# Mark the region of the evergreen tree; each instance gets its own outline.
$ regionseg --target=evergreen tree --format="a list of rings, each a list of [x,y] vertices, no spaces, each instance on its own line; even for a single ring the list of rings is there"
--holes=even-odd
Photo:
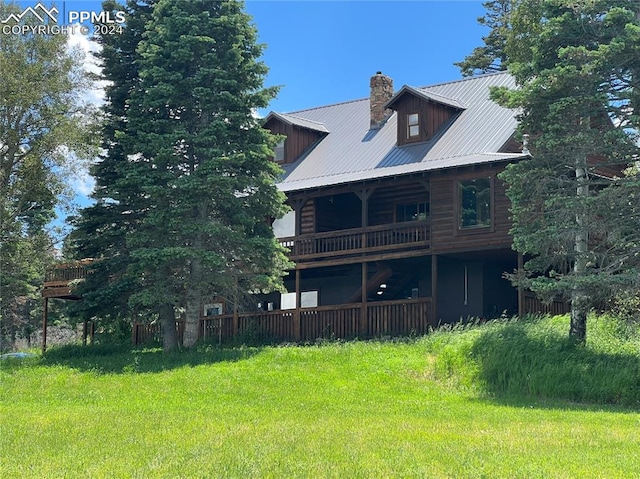
[[[65,35],[31,35],[9,34],[0,38],[0,318],[3,330],[13,341],[18,323],[29,325],[30,307],[21,308],[17,305],[33,305],[43,279],[45,266],[53,261],[53,239],[48,225],[55,216],[55,208],[68,205],[71,194],[68,185],[75,161],[93,156],[93,117],[90,109],[82,100],[80,95],[91,83],[82,67],[80,53],[68,50]],[[0,7],[0,18],[6,19],[10,13],[20,13],[19,7],[1,2]],[[33,21],[32,17],[24,17],[22,23]]]
[[[126,98],[123,122],[115,127],[113,135],[121,151],[114,165],[115,172],[104,182],[106,203],[115,203],[111,210],[127,221],[126,231],[116,233],[118,252],[126,251],[126,278],[136,284],[128,298],[128,305],[138,310],[153,310],[160,315],[165,332],[175,330],[174,307],[184,309],[186,318],[184,345],[191,346],[197,339],[202,304],[213,297],[236,299],[238,290],[249,291],[278,287],[287,261],[267,222],[268,218],[280,217],[284,211],[284,197],[274,185],[280,170],[270,159],[276,138],[262,128],[252,112],[267,105],[276,93],[275,89],[262,87],[267,68],[259,60],[263,48],[256,44],[256,32],[239,1],[166,1],[160,0],[154,5],[135,55],[137,77]],[[99,247],[102,241],[87,234],[84,241]],[[86,213],[85,222],[100,221],[93,210]],[[165,349],[173,348],[172,338],[164,336]],[[104,165],[98,174],[110,175],[111,169]]]
[[[478,23],[491,29],[488,35],[482,38],[484,45],[476,48],[462,61],[453,64],[459,67],[463,76],[472,76],[476,74],[496,72],[506,70],[508,65],[508,59],[505,50],[505,45],[507,36],[510,29],[510,17],[514,0],[493,0],[482,3],[488,12],[485,15],[477,19]]]
[[[129,266],[131,262],[127,240],[128,235],[135,234],[136,228],[147,206],[135,182],[127,182],[127,155],[121,141],[122,132],[126,131],[129,95],[139,86],[138,68],[139,60],[136,50],[140,42],[147,22],[150,18],[153,2],[129,0],[126,6],[110,0],[103,3],[103,10],[114,13],[120,11],[125,13],[126,22],[121,33],[99,36],[95,39],[101,47],[97,55],[100,62],[102,79],[106,82],[101,136],[103,153],[90,170],[96,184],[91,196],[95,203],[81,211],[80,215],[68,219],[74,228],[66,240],[66,255],[78,259],[91,258],[90,273],[83,282],[76,286],[76,291],[84,300],[69,304],[69,314],[75,318],[94,321],[107,329],[121,321],[129,321],[133,318],[149,321],[157,319],[160,308],[150,311],[137,312],[129,306],[129,297],[141,288],[140,278],[132,275]],[[168,336],[166,343],[172,348],[178,343],[174,327],[164,330]],[[164,308],[165,313],[174,317],[173,305]]]
[[[637,0],[606,1],[523,0],[514,8],[512,29],[507,40],[508,69],[514,74],[519,88],[513,91],[498,89],[492,95],[499,103],[520,110],[520,132],[531,135],[531,158],[509,166],[502,177],[506,182],[512,205],[514,248],[530,257],[523,270],[512,278],[544,297],[559,295],[571,300],[571,336],[584,343],[586,337],[586,316],[588,311],[617,290],[636,287],[640,271],[640,219],[639,215],[640,179],[637,174],[625,169],[639,160],[638,133],[640,125],[637,102],[640,85],[640,23]]]

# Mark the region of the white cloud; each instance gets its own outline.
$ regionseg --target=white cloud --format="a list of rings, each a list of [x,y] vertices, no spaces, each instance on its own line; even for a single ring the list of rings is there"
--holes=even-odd
[[[100,49],[100,45],[94,41],[87,35],[80,33],[80,28],[71,28],[68,37],[67,44],[69,49],[77,49],[84,54],[84,59],[83,66],[86,72],[97,75],[101,75],[101,68],[98,61],[94,56]],[[104,101],[104,88],[107,82],[103,81],[96,81],[93,88],[87,91],[84,96],[85,101],[100,106]]]
[[[78,160],[75,156],[71,155],[68,167],[69,169],[67,177],[69,182],[68,186],[72,189],[76,196],[76,201],[80,203],[86,203],[95,186],[95,180],[89,173],[90,162]],[[84,54],[83,66],[86,72],[96,75],[101,75],[101,68],[98,61],[94,56],[100,49],[100,45],[90,39],[88,35],[82,34],[78,23],[75,28],[70,28],[67,43],[69,49],[76,49]],[[105,96],[104,91],[107,82],[103,81],[95,81],[92,88],[84,92],[83,99],[88,103],[98,106],[103,105]]]

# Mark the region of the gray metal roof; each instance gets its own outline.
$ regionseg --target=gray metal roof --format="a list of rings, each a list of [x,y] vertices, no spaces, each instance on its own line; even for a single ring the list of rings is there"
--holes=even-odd
[[[288,124],[293,125],[312,130],[317,131],[324,133],[329,133],[329,130],[321,123],[303,118],[298,117],[293,115],[275,112],[272,112],[265,118],[264,123],[268,122],[271,118],[276,118]]]
[[[399,96],[403,95],[405,92],[409,92],[426,100],[434,101],[440,103],[451,106],[458,109],[465,109],[465,106],[455,99],[446,97],[427,90],[423,90],[406,85],[404,85],[385,105],[386,108],[391,108],[393,104]]]
[[[397,131],[396,112],[391,116],[381,128],[372,130],[370,126],[369,99],[364,99],[295,112],[287,116],[323,125],[329,133],[304,156],[294,163],[286,166],[279,188],[286,192],[405,174],[521,158],[525,155],[499,152],[511,137],[517,125],[514,111],[501,107],[489,99],[489,87],[494,86],[516,87],[513,79],[508,73],[497,73],[416,89],[422,93],[454,102],[464,109],[429,142],[397,147],[396,142]]]

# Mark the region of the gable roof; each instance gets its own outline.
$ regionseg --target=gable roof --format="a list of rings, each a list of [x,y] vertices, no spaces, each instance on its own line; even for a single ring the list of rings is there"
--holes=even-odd
[[[406,85],[405,85],[386,103],[385,108],[393,108],[398,99],[408,93],[428,101],[433,101],[439,103],[461,110],[465,109],[465,106],[455,99],[444,96],[428,90],[423,90]]]
[[[276,119],[290,125],[296,126],[307,129],[324,133],[329,133],[329,130],[321,123],[303,118],[298,117],[293,115],[275,112],[272,112],[264,119],[263,124],[269,123],[268,122],[273,119]]]
[[[406,87],[405,91],[416,91],[428,98],[444,104],[444,99],[461,111],[432,138],[424,143],[397,146],[397,113],[393,114],[379,129],[370,129],[369,98],[295,112],[285,116],[323,125],[329,133],[312,149],[292,164],[284,165],[285,172],[278,185],[282,191],[288,192],[378,178],[521,158],[527,155],[499,152],[513,134],[517,125],[514,112],[498,105],[489,99],[489,88],[493,86],[516,87],[513,78],[507,73],[497,73],[421,88]]]

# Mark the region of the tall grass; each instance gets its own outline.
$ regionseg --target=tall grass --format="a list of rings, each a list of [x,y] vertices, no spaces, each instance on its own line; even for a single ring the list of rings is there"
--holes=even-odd
[[[303,346],[217,348],[204,346],[195,350],[165,354],[158,349],[132,349],[125,345],[69,346],[50,350],[44,357],[0,363],[0,478],[203,478],[207,477],[368,478],[392,477],[475,478],[634,478],[640,472],[638,394],[638,352],[638,331],[607,318],[590,318],[590,340],[584,348],[567,342],[567,317],[462,326],[411,341],[383,342],[337,342]],[[592,378],[577,379],[574,375],[610,378],[612,386]],[[601,395],[583,392],[595,384]],[[555,380],[570,382],[569,386],[547,384]],[[567,381],[562,372],[565,365],[571,373]],[[628,370],[614,378],[616,369]]]
[[[434,377],[490,394],[494,397],[527,397],[560,399],[570,401],[640,407],[640,331],[637,324],[620,321],[610,316],[591,317],[588,322],[588,340],[586,345],[577,344],[568,337],[568,317],[531,317],[520,320],[498,321],[479,327],[459,326],[450,331],[439,331],[424,340],[434,359]]]

